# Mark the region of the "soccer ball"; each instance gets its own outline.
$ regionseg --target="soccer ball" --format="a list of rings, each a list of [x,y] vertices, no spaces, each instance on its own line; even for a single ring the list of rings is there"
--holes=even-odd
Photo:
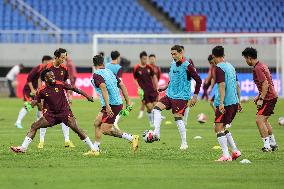
[[[154,137],[154,132],[151,130],[146,130],[144,131],[142,136],[144,141],[147,143],[152,143],[154,140],[153,135]]]
[[[199,115],[198,113],[197,120],[198,122],[202,124],[202,123],[206,123],[207,119],[207,117],[204,113],[200,113]]]
[[[278,120],[279,125],[284,126],[284,117],[280,117]]]

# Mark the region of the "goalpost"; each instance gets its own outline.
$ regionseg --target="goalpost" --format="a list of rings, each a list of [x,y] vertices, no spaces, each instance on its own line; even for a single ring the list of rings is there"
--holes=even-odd
[[[157,58],[158,66],[163,67],[168,67],[171,60],[170,49],[173,45],[178,44],[185,46],[185,55],[190,57],[194,61],[196,68],[205,68],[209,66],[207,58],[214,46],[220,45],[224,46],[226,59],[234,65],[240,73],[241,77],[241,81],[242,95],[247,96],[252,96],[257,92],[252,80],[251,71],[240,53],[247,47],[253,47],[257,49],[259,60],[267,64],[272,73],[274,83],[280,97],[284,97],[284,33],[250,33],[248,34],[93,34],[93,55],[95,55],[102,51],[108,56],[112,50],[118,50],[122,56],[130,60],[132,68],[139,60],[139,53],[144,50],[148,53],[156,54]]]

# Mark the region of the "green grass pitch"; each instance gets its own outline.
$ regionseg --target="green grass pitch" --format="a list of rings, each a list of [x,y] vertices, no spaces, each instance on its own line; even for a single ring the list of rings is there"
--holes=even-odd
[[[24,129],[16,129],[14,125],[19,110],[23,103],[20,99],[9,99],[1,98],[0,104],[0,188],[6,189],[15,188],[46,188],[50,189],[65,188],[71,189],[102,188],[161,188],[165,189],[182,188],[228,188],[232,189],[251,188],[284,188],[284,128],[277,124],[278,118],[283,115],[284,100],[279,100],[275,110],[275,114],[271,116],[270,121],[274,128],[274,133],[279,146],[279,151],[271,153],[265,153],[261,152],[262,143],[255,122],[255,106],[251,101],[243,104],[244,112],[237,115],[230,130],[242,154],[238,161],[221,163],[214,162],[222,152],[211,148],[217,144],[216,137],[213,131],[213,113],[208,103],[200,100],[190,112],[190,117],[187,128],[187,134],[189,149],[185,151],[179,151],[180,140],[177,128],[170,111],[162,112],[166,117],[161,126],[161,141],[150,144],[146,144],[141,137],[139,151],[134,155],[131,151],[129,143],[122,139],[104,136],[101,145],[103,151],[99,157],[85,157],[81,155],[89,149],[70,129],[70,138],[77,147],[73,149],[64,149],[63,144],[63,136],[60,125],[47,130],[45,149],[37,149],[39,138],[38,132],[26,154],[15,154],[9,151],[9,146],[21,144],[31,124],[35,118],[35,110],[31,111],[25,118],[23,122]],[[73,112],[77,119],[79,126],[85,130],[89,137],[93,140],[94,136],[93,120],[100,109],[99,102],[91,103],[84,100],[74,100],[72,107]],[[139,101],[135,100],[134,109],[127,118],[122,118],[119,125],[122,130],[135,134],[141,135],[145,129],[149,129],[146,116],[141,120],[136,119],[139,109]],[[196,120],[197,114],[202,112],[209,116],[207,123],[200,125]],[[252,164],[241,164],[239,161],[245,158],[250,160]],[[194,136],[202,136],[202,140],[194,140]],[[170,121],[173,123],[165,125],[165,121]]]

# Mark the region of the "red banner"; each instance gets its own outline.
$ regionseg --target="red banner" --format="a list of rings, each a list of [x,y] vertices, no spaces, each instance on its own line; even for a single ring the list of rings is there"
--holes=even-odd
[[[202,15],[186,15],[185,17],[185,21],[186,31],[191,32],[202,32],[206,31],[206,16]]]
[[[93,94],[94,90],[93,85],[92,87],[91,80],[92,74],[90,73],[78,73],[76,82],[75,86],[79,88],[84,91],[88,94],[90,95]],[[138,97],[137,90],[137,88],[134,82],[133,74],[131,73],[124,73],[122,77],[122,79],[128,91],[129,96],[132,97]],[[24,97],[23,96],[23,88],[26,82],[27,76],[27,74],[19,74],[17,77],[17,96],[20,98]],[[169,79],[168,74],[162,74],[159,82],[159,86],[162,86],[168,83]],[[82,97],[79,94],[75,93],[73,93],[73,97],[78,98]]]

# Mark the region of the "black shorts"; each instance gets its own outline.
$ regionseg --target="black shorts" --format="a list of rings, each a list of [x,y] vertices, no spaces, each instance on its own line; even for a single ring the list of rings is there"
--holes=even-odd
[[[219,111],[219,107],[217,105],[215,112],[215,123],[223,123],[224,125],[229,124],[232,122],[238,110],[238,104],[232,104],[234,105],[225,106],[225,113],[223,114]]]
[[[273,98],[275,99],[268,100],[264,100],[263,103],[262,107],[259,109],[258,110],[256,115],[270,116],[271,115],[275,113],[273,111],[277,102],[277,98]]]

